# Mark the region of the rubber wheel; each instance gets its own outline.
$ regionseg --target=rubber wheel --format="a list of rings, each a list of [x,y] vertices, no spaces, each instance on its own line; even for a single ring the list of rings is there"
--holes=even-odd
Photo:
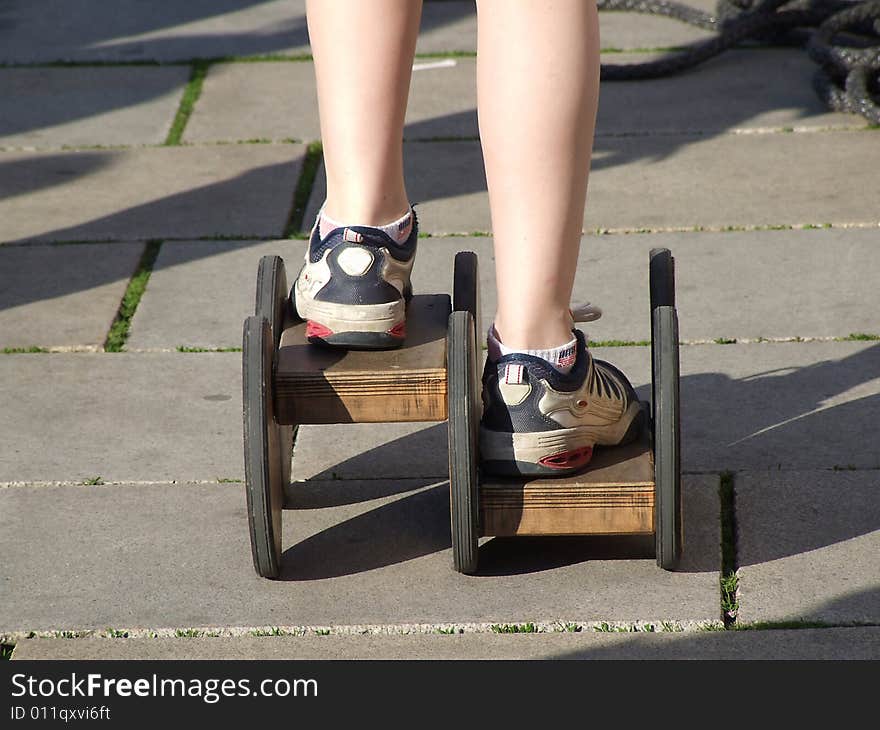
[[[680,469],[680,409],[679,386],[678,326],[676,310],[672,307],[657,307],[653,315],[657,344],[654,348],[654,367],[657,377],[654,388],[655,525],[655,533],[657,565],[666,570],[673,570],[680,557],[682,542]]]
[[[460,252],[455,255],[454,263],[452,311],[469,311],[473,318],[476,332],[481,332],[481,318],[479,288],[479,272],[477,255],[473,252]]]
[[[670,249],[660,248],[655,248],[650,251],[649,258],[650,300],[652,313],[658,306],[675,306],[675,282],[674,261]]]
[[[454,568],[458,573],[471,574],[477,572],[478,562],[479,512],[479,486],[477,464],[479,410],[476,396],[476,359],[474,318],[469,310],[461,310],[450,313],[447,338],[448,412],[448,442],[452,547]]]
[[[657,565],[666,570],[672,570],[678,563],[682,547],[681,491],[680,478],[680,377],[678,320],[675,304],[674,259],[668,249],[653,249],[650,253],[650,270],[653,432],[653,445],[655,469],[655,522],[654,526]]]
[[[293,315],[290,303],[285,266],[282,258],[275,255],[262,256],[258,266],[255,308],[256,317],[262,316],[269,322],[274,350],[278,350],[283,331],[292,321]],[[279,453],[282,472],[282,485],[290,484],[292,452],[295,425],[278,425]]]
[[[251,316],[244,321],[243,336],[243,421],[245,478],[249,530],[255,571],[262,577],[275,578],[280,574],[283,489],[279,436],[280,430],[274,422],[272,370],[275,349],[269,322],[265,317]]]

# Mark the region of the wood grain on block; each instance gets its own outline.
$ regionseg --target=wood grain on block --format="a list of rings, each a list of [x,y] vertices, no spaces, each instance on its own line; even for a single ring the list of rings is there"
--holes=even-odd
[[[414,295],[407,309],[407,339],[400,349],[375,351],[337,349],[310,344],[305,337],[305,323],[298,322],[285,329],[277,356],[275,378],[277,419],[284,424],[316,424],[362,422],[439,421],[447,419],[446,362],[447,322],[451,308],[450,297],[445,295]]]
[[[488,481],[480,485],[480,522],[482,536],[610,534],[649,534],[653,532],[654,503],[654,467],[648,432],[639,441],[624,447],[597,449],[588,470],[573,476],[562,478],[514,479]]]

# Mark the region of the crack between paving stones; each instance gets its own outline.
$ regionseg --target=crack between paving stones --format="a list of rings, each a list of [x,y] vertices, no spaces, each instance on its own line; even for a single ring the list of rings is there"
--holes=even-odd
[[[104,351],[110,353],[122,352],[123,347],[129,335],[131,323],[137,308],[145,291],[157,257],[162,244],[162,240],[151,240],[146,243],[143,253],[134,273],[128,283],[115,318],[109,329],[104,345]]]

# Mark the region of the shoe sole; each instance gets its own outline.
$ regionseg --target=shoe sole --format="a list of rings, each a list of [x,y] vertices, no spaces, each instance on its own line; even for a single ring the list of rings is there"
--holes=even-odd
[[[645,427],[647,419],[645,409],[639,401],[633,401],[621,419],[612,428],[580,427],[541,432],[517,433],[493,431],[480,427],[481,470],[500,476],[563,476],[577,473],[589,464],[595,446],[614,446],[629,444],[638,437]]]
[[[304,297],[294,285],[294,301],[297,314],[307,321],[306,335],[309,342],[352,349],[393,349],[401,346],[405,339],[405,303],[403,299],[391,303],[359,305],[322,302]]]

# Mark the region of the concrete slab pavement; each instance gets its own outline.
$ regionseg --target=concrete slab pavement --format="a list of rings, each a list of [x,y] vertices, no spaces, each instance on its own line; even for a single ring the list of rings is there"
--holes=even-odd
[[[164,243],[158,255],[144,296],[133,319],[126,350],[173,350],[178,347],[229,348],[242,346],[242,326],[244,319],[254,312],[257,267],[263,255],[283,255],[288,265],[289,286],[299,270],[306,243],[298,240],[268,241],[247,241],[176,241]]]
[[[761,135],[597,137],[584,222],[585,230],[648,230],[773,226],[835,223],[877,226],[878,218],[870,190],[880,158],[880,145],[875,145],[876,130]],[[435,234],[467,234],[491,230],[483,160],[479,142],[404,143],[405,172],[410,199],[419,204],[421,231]],[[304,221],[312,222],[326,195],[326,178],[320,166]]]
[[[0,97],[15,100],[14,104],[5,104],[0,123],[0,148],[37,148],[70,146],[162,144],[168,135],[190,73],[186,66],[152,67],[0,68]]]
[[[157,238],[191,238],[207,236],[282,236],[287,222],[305,150],[301,145],[229,145],[202,147],[170,147],[115,150],[32,152],[0,152],[0,217],[4,222],[1,242],[28,241],[131,240]]]
[[[143,243],[11,246],[0,247],[0,348],[102,348],[118,310],[128,282],[136,268],[145,248]]]
[[[0,355],[0,409],[4,414],[4,448],[0,458],[0,482],[57,481],[77,483],[100,476],[105,482],[120,481],[242,478],[240,353],[91,354]]]
[[[10,487],[0,490],[0,540],[4,557],[0,598],[0,633],[113,628],[149,629],[216,626],[327,626],[578,621],[671,621],[690,626],[719,620],[718,478],[707,475],[687,477],[684,497],[687,552],[679,573],[661,571],[653,559],[653,540],[575,538],[491,539],[481,549],[482,576],[463,576],[452,571],[446,482],[427,486],[399,483],[390,495],[375,497],[375,482],[326,482],[324,490],[315,490],[308,505],[284,512],[283,569],[280,581],[258,579],[252,567],[243,484],[186,484]]]
[[[628,82],[606,82],[602,84],[597,125],[598,136],[647,135],[678,133],[710,134],[793,129],[864,128],[864,117],[828,112],[811,87],[816,65],[799,48],[731,51],[686,73],[666,78]],[[186,142],[233,141],[248,139],[285,139],[312,140],[320,137],[313,62],[218,65],[210,67],[201,95],[185,135]],[[417,59],[412,76],[404,136],[409,141],[456,137],[474,138],[479,135],[476,110],[476,59],[472,58]],[[602,63],[634,63],[660,58],[659,54],[604,54]]]
[[[4,23],[0,33],[0,63],[43,63],[57,61],[180,61],[198,58],[309,53],[304,0],[193,0],[185,4],[164,4],[160,13],[136,0],[77,0],[77,12],[70,12],[69,0],[11,0],[4,9]],[[711,36],[709,32],[669,19],[624,13],[600,13],[603,48],[646,48],[673,47]],[[461,51],[473,52],[476,48],[477,26],[476,9],[473,0],[424,2],[417,53]],[[708,10],[714,9],[714,0],[689,0],[688,4]]]
[[[648,252],[655,247],[670,247],[677,260],[677,298],[681,339],[686,342],[709,342],[721,338],[751,341],[765,339],[846,337],[855,333],[880,334],[875,312],[880,303],[872,272],[880,268],[880,255],[874,229],[842,229],[584,236],[575,281],[575,302],[591,300],[603,308],[603,319],[583,327],[594,342],[650,340],[648,277]],[[134,319],[127,349],[173,349],[180,345],[214,348],[240,347],[242,320],[252,311],[257,263],[262,254],[280,255],[285,261],[289,286],[299,271],[306,242],[301,240],[270,241],[206,241],[168,242],[162,246],[146,291]],[[420,293],[451,292],[453,260],[457,251],[474,251],[479,255],[484,332],[497,305],[492,237],[436,237],[421,239],[413,275],[414,289]],[[779,282],[797,271],[797,286],[779,286]]]
[[[877,470],[859,471],[834,471],[794,471],[771,474],[746,472],[737,475],[735,481],[738,540],[739,609],[737,622],[813,621],[834,624],[859,623],[880,624],[880,482]],[[809,448],[809,442],[803,441],[803,449]]]

